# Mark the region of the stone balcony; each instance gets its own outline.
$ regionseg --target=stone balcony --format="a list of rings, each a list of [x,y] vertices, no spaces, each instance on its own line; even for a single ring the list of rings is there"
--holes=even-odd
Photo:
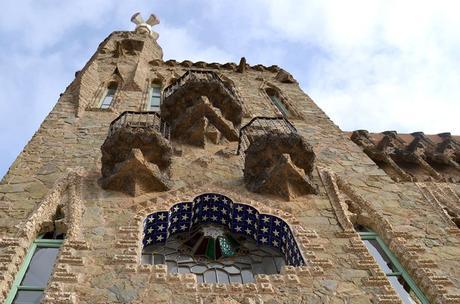
[[[248,190],[259,193],[266,193],[278,195],[288,200],[304,194],[313,194],[317,193],[317,189],[311,180],[314,166],[315,155],[312,148],[297,131],[295,127],[286,119],[282,117],[255,117],[247,124],[241,128],[240,132],[238,149],[237,153],[244,157],[244,180]]]
[[[240,99],[231,85],[227,84],[213,71],[199,70],[189,70],[182,76],[164,90],[164,96],[161,108],[162,117],[171,125],[171,136],[178,141],[189,144],[203,147],[207,139],[217,143],[224,139],[230,141],[238,141],[238,135],[237,130],[241,124],[242,114],[242,107]]]
[[[158,112],[148,111],[141,112],[131,111],[125,111],[110,124],[108,136],[111,136],[119,130],[128,128],[132,130],[138,130],[143,131],[151,129],[155,130],[168,140],[170,140],[170,130],[169,126],[161,117]]]
[[[171,162],[172,148],[169,141],[170,137],[170,130],[168,124],[164,122],[158,113],[154,112],[138,112],[128,111],[123,113],[111,123],[107,137],[101,148],[102,154],[102,173],[101,186],[106,189],[114,190],[123,192],[136,196],[146,192],[159,191],[165,191],[170,189],[169,170]]]

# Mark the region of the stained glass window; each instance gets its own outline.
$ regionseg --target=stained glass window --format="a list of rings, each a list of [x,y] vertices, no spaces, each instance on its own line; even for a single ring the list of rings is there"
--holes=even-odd
[[[34,241],[29,249],[12,286],[5,303],[8,304],[23,304],[40,303],[45,289],[51,276],[54,265],[61,245],[63,241],[63,234],[47,233]]]
[[[382,270],[387,276],[390,283],[401,299],[404,304],[411,304],[420,303],[424,304],[429,303],[427,299],[396,258],[378,235],[371,230],[360,225],[359,224],[356,228],[368,250]]]
[[[167,241],[165,245],[149,245],[143,249],[142,262],[146,264],[166,264],[170,273],[192,273],[196,275],[198,283],[246,283],[255,281],[254,276],[258,274],[277,274],[285,264],[285,260],[281,252],[267,246],[258,245],[254,240],[241,236],[233,236],[229,231],[218,226],[202,226],[189,233],[178,234]]]
[[[170,273],[192,273],[196,274],[200,282],[253,282],[255,274],[274,274],[279,273],[284,265],[301,266],[305,263],[292,231],[288,224],[279,217],[261,213],[254,207],[239,203],[235,203],[224,195],[213,193],[198,195],[192,202],[183,202],[173,205],[169,211],[161,211],[153,213],[147,216],[144,222],[143,254],[142,259],[145,264],[166,264]]]

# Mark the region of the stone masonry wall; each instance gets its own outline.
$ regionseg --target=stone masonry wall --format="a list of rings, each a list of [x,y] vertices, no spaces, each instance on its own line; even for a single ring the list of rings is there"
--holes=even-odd
[[[460,185],[444,183],[396,183],[374,164],[327,116],[300,88],[295,81],[281,82],[279,74],[285,72],[277,66],[272,67],[226,64],[162,61],[162,50],[150,36],[129,32],[114,32],[102,43],[95,54],[62,95],[55,106],[0,183],[0,302],[5,298],[27,249],[38,234],[45,231],[50,218],[60,205],[65,209],[68,234],[46,292],[45,303],[145,303],[153,300],[157,303],[399,303],[399,299],[353,229],[352,220],[356,219],[378,232],[432,303],[460,303],[460,230],[450,222],[436,202],[445,200],[460,207]],[[264,91],[268,87],[278,88],[294,116],[289,120],[312,147],[316,155],[316,167],[312,181],[319,186],[319,194],[301,196],[289,201],[273,196],[252,193],[245,188],[243,180],[243,158],[236,155],[237,143],[225,141],[219,144],[207,142],[204,148],[172,142],[174,153],[171,170],[173,190],[132,197],[119,192],[103,190],[99,184],[101,173],[101,146],[107,135],[110,122],[125,110],[140,111],[145,109],[148,86],[153,79],[161,80],[163,88],[191,68],[214,70],[227,82],[233,84],[243,104],[243,125],[255,116],[275,116],[280,114]],[[169,274],[164,266],[140,264],[143,218],[151,212],[166,210],[175,203],[188,200],[204,192],[218,192],[238,201],[283,218],[291,225],[308,266],[286,267],[281,275],[262,275],[252,284],[197,284],[194,275]],[[98,103],[109,81],[118,81],[119,85],[113,106],[106,110],[98,109]],[[354,218],[347,206],[346,200],[353,202],[362,212]]]

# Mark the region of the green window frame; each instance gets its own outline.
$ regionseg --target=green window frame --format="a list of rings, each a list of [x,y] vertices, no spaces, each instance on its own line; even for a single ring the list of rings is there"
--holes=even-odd
[[[160,111],[161,99],[161,86],[158,84],[152,84],[149,91],[149,96],[147,106],[147,111],[154,111],[158,112]]]
[[[291,114],[289,110],[285,104],[284,103],[278,92],[274,89],[270,88],[266,88],[265,92],[268,96],[270,99],[272,103],[281,113],[285,118],[289,118]]]
[[[278,97],[274,95],[271,95],[269,96],[272,102],[278,109],[282,114],[284,117],[288,118],[289,114],[289,111],[283,103]]]
[[[367,228],[362,227],[358,233],[365,244],[369,252],[374,258],[379,266],[388,278],[392,286],[404,303],[412,304],[413,303],[429,304],[429,301],[400,263],[394,254],[390,250],[379,236],[373,231]],[[388,269],[383,269],[381,263],[386,263]],[[403,284],[405,282],[410,289],[407,291]],[[417,299],[413,299],[412,292]]]
[[[44,292],[46,286],[40,286],[22,285],[23,280],[28,272],[31,262],[35,254],[39,248],[60,248],[63,242],[63,239],[45,239],[41,236],[33,242],[29,248],[22,264],[16,276],[10,291],[4,304],[9,304],[16,303],[20,304],[31,303],[40,303],[38,302],[31,302],[15,301],[16,298],[19,292],[23,291],[28,292]],[[55,260],[53,264],[55,264]]]

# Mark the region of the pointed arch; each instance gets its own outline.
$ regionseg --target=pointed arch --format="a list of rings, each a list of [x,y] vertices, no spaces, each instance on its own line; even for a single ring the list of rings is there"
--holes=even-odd
[[[282,90],[275,85],[269,82],[265,81],[261,87],[262,94],[269,100],[272,105],[283,117],[292,119],[301,118],[300,114],[290,102],[288,98],[283,94]]]
[[[95,93],[94,99],[90,107],[86,110],[110,110],[114,108],[119,95],[119,90],[123,85],[123,79],[117,68],[115,68],[112,74],[103,81],[99,86]]]
[[[69,252],[69,248],[88,249],[86,242],[82,238],[80,227],[82,212],[82,205],[80,197],[80,190],[82,173],[80,169],[77,169],[69,171],[66,175],[59,179],[33,212],[28,218],[18,225],[19,230],[15,238],[6,238],[0,239],[0,247],[7,247],[9,252],[2,257],[8,263],[17,263],[17,261],[23,261],[24,266],[22,270],[26,269],[35,252],[38,247],[44,247],[58,243],[59,247],[66,248],[66,252],[65,257],[71,259],[72,263],[83,265],[83,261],[80,257],[75,257]],[[13,288],[8,299],[12,301],[15,296],[14,288],[19,289],[24,273],[14,268],[8,268],[4,273],[6,280],[4,281],[8,287],[15,278],[17,285]],[[50,282],[56,282],[73,283],[78,282],[78,278],[76,274],[61,269],[61,271],[53,273]],[[64,290],[54,291],[44,288],[47,286],[40,286],[38,291],[45,292],[45,298],[51,294],[58,298],[68,294]],[[60,258],[65,254],[59,251],[57,261],[57,263],[65,263]],[[0,293],[0,301],[5,300]],[[65,234],[65,238],[61,237]]]

